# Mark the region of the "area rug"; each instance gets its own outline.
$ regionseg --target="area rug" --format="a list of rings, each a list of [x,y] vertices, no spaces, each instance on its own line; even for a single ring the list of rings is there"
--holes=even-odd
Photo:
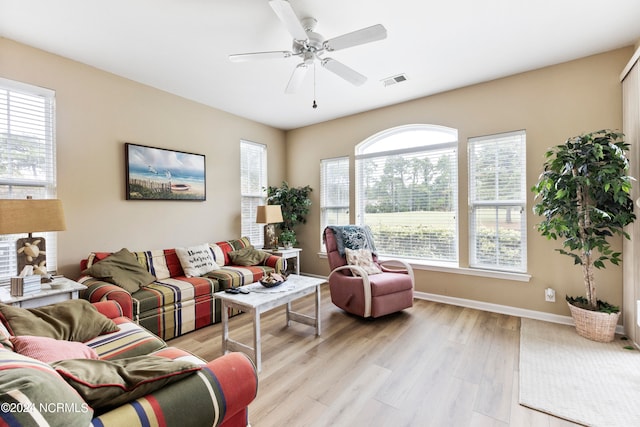
[[[523,318],[521,324],[519,379],[519,402],[524,406],[581,424],[595,427],[640,426],[640,351],[624,349],[632,343],[617,336],[613,343],[598,343],[579,336],[573,327]]]

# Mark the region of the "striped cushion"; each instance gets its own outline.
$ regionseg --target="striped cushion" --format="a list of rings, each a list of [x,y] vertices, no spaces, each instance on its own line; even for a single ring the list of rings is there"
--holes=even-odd
[[[101,359],[119,359],[143,355],[153,352],[166,347],[166,344],[159,338],[124,316],[112,320],[120,327],[120,331],[100,336],[84,343],[95,350]]]
[[[272,267],[260,265],[254,266],[228,266],[228,265],[217,270],[207,273],[208,278],[209,277],[215,278],[220,284],[220,289],[227,289],[231,287],[236,287],[256,282],[258,281],[268,273],[275,271]]]
[[[171,254],[166,250],[152,250],[150,251],[144,251],[134,252],[134,255],[140,264],[144,267],[159,280],[165,279],[171,277],[171,268],[177,270],[176,266],[171,264]],[[178,263],[178,267],[180,267]]]
[[[209,244],[211,250],[213,255],[214,260],[220,267],[224,266],[225,258],[224,253],[221,247],[217,244]]]

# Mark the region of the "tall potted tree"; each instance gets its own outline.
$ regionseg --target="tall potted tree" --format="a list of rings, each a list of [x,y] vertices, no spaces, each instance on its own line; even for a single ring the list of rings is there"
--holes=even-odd
[[[630,144],[625,143],[623,134],[607,129],[568,138],[565,143],[546,151],[544,169],[532,191],[536,194],[535,213],[544,218],[537,226],[537,230],[548,239],[562,239],[562,249],[557,249],[560,253],[572,257],[575,264],[581,264],[586,297],[566,297],[579,334],[594,341],[609,342],[613,339],[620,312],[619,308],[597,299],[594,268],[603,269],[606,261],[618,266],[622,253],[612,250],[609,238],[614,235],[629,236],[623,228],[634,221],[633,202],[630,196],[632,178],[628,174],[629,164],[626,154]]]
[[[289,242],[295,245],[296,237],[294,227],[302,223],[306,223],[306,217],[309,212],[312,200],[308,197],[312,190],[310,186],[298,187],[292,187],[284,180],[280,187],[270,186],[267,189],[267,203],[275,205],[281,205],[283,220],[282,224],[278,224],[280,231],[283,243]]]

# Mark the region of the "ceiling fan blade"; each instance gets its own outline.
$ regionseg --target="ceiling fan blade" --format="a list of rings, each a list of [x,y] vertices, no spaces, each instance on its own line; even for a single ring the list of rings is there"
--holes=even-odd
[[[262,60],[283,58],[287,58],[292,57],[293,53],[289,51],[267,51],[265,52],[246,53],[240,54],[235,54],[229,55],[229,60],[232,62],[242,62],[254,60]]]
[[[357,86],[359,86],[365,83],[368,78],[349,67],[331,58],[326,58],[321,61],[321,65],[338,76],[351,83]]]
[[[305,63],[300,63],[294,70],[290,78],[284,93],[291,94],[296,93],[300,87],[308,70],[308,65]]]
[[[307,34],[304,28],[300,22],[291,5],[288,0],[271,0],[268,2],[278,17],[283,23],[288,31],[293,36],[294,40],[303,41],[307,39]]]
[[[384,26],[380,24],[378,24],[339,36],[325,41],[324,46],[327,51],[334,51],[371,42],[381,40],[387,38],[387,32]]]

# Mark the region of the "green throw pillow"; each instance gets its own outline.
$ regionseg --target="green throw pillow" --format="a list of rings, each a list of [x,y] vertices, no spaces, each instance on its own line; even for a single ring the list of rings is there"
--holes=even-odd
[[[157,356],[140,356],[115,361],[84,359],[69,359],[50,364],[85,400],[93,409],[115,407],[144,396],[163,387],[168,384],[179,380],[201,369],[198,365],[185,361],[179,361]]]
[[[252,247],[245,248],[229,252],[228,254],[232,264],[235,265],[246,266],[250,266],[257,265],[261,263],[271,255],[263,251],[257,250]]]
[[[29,335],[53,338],[59,340],[85,342],[102,334],[118,331],[119,327],[110,319],[103,315],[88,301],[80,299],[66,301],[51,305],[28,309],[8,305],[0,303],[0,314],[5,325],[14,336]]]
[[[82,273],[88,275],[107,281],[121,287],[131,293],[138,291],[141,286],[146,286],[157,279],[150,273],[139,263],[134,255],[124,247],[123,249],[109,256],[103,260],[94,264],[89,268],[85,269]]]

